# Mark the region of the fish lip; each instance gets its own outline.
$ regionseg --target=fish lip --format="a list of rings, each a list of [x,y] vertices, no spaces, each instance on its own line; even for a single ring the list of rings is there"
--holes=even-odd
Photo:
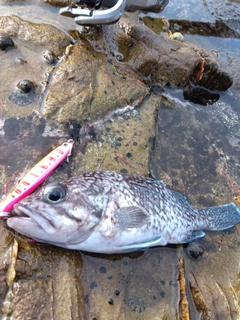
[[[53,234],[57,232],[59,228],[59,225],[55,225],[49,216],[43,211],[38,208],[34,208],[34,206],[30,206],[30,208],[28,204],[25,204],[27,205],[20,203],[14,205],[13,211],[15,212],[15,216],[11,216],[14,218],[19,219],[19,221],[27,218],[28,219],[32,221],[37,225],[38,225],[39,229],[43,230],[45,233],[49,234]]]
[[[31,218],[28,213],[28,209],[24,207],[25,206],[19,204],[15,204],[13,210],[13,211],[16,215],[18,217],[26,217]]]
[[[42,229],[40,224],[31,217],[29,213],[31,211],[21,204],[15,204],[12,211],[11,210],[11,214],[8,218],[6,222],[9,227],[14,229],[18,232],[23,234],[28,237],[32,238],[32,234],[25,231],[26,232],[22,232],[21,228],[19,228],[19,224],[21,221],[21,224],[31,223],[31,228],[38,228]],[[13,225],[12,226],[13,220],[15,225]]]

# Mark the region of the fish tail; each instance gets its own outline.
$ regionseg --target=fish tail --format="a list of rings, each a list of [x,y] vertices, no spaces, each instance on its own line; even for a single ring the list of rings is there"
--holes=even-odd
[[[224,230],[232,227],[236,224],[240,222],[240,211],[236,206],[234,203],[224,205],[220,206],[216,206],[202,209],[199,212],[204,219],[202,220],[204,220],[203,225],[204,223],[203,229],[208,230]]]

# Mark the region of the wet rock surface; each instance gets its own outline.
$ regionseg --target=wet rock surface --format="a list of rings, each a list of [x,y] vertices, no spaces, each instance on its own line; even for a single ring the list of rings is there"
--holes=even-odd
[[[169,19],[169,25],[171,32],[175,32],[177,30],[183,33],[194,34],[206,36],[216,36],[222,38],[231,37],[236,38],[240,38],[240,33],[231,29],[222,21],[217,20],[214,22],[207,22],[193,21],[185,20]],[[146,25],[152,29],[157,33],[163,32],[164,28],[163,18],[154,18],[149,16],[145,16],[140,19],[144,22],[145,26]]]
[[[197,260],[191,259],[184,259],[185,263],[186,277],[189,283],[190,293],[193,299],[193,304],[190,303],[189,308],[191,314],[197,311],[200,319],[213,319],[217,315],[226,319],[237,319],[239,316],[239,310],[237,301],[239,298],[239,278],[237,273],[232,277],[225,276],[228,272],[230,265],[232,270],[237,270],[238,259],[239,255],[239,246],[236,234],[239,229],[234,231],[236,232],[230,230],[224,233],[214,236],[212,233],[205,237],[201,243],[201,245],[205,250],[204,255]],[[201,266],[201,273],[205,275],[203,278],[199,273],[198,267]]]
[[[74,138],[75,144],[70,163],[64,162],[45,183],[55,180],[60,181],[70,176],[98,169],[153,176],[162,180],[174,189],[186,195],[193,205],[199,207],[223,204],[234,200],[239,206],[239,147],[240,143],[239,112],[235,95],[231,91],[233,104],[223,101],[219,92],[220,101],[216,103],[214,97],[206,99],[206,93],[214,94],[214,89],[225,90],[232,84],[231,75],[237,88],[237,60],[228,58],[227,73],[220,66],[217,56],[197,45],[193,45],[184,37],[184,42],[168,39],[165,31],[161,36],[129,17],[124,17],[115,25],[79,31],[64,29],[58,21],[51,20],[52,25],[45,23],[33,23],[13,15],[0,18],[0,31],[14,39],[14,48],[0,52],[0,80],[1,84],[0,101],[0,186],[2,191],[6,182],[20,177],[64,139]],[[155,248],[143,252],[126,255],[96,255],[76,252],[30,242],[6,228],[2,220],[0,226],[1,243],[0,248],[0,292],[1,316],[10,319],[112,319],[113,315],[119,319],[214,319],[219,316],[225,319],[239,319],[239,226],[225,232],[209,233],[203,238],[185,248],[178,246]],[[18,84],[26,79],[37,85],[39,97],[28,105],[19,105],[8,99]],[[199,89],[207,105],[211,99],[214,104],[204,107],[181,101],[183,92],[190,82],[194,90]],[[232,31],[224,26],[225,36],[236,35],[238,30]],[[68,2],[51,1],[50,4],[65,6]],[[191,8],[195,15],[199,11],[195,5]],[[179,17],[185,17],[186,11],[179,11]],[[213,30],[218,30],[218,24],[213,22]],[[176,87],[178,92],[177,98],[172,96]],[[199,28],[210,26],[202,23]],[[181,0],[173,7],[177,9]],[[185,24],[179,25],[181,32]],[[44,14],[41,19],[49,20]],[[194,1],[188,1],[186,8]]]
[[[240,32],[240,24],[239,20],[240,10],[239,4],[233,1],[227,1],[227,2],[222,0],[218,1],[210,0],[205,0],[208,9],[212,15],[218,19],[225,22],[230,28],[238,32]]]
[[[60,55],[66,47],[71,42],[71,38],[55,27],[48,24],[38,24],[23,20],[15,15],[0,17],[0,32],[4,32],[14,40],[15,47],[10,50],[5,51],[1,53],[0,77],[0,81],[2,85],[0,111],[0,116],[4,116],[5,119],[13,117],[27,117],[32,115],[38,108],[40,94],[44,87],[44,73],[51,72],[48,65],[43,58],[43,52],[47,49],[55,55]],[[26,79],[34,84],[34,89],[30,92],[23,92],[21,85]]]
[[[79,252],[69,251],[64,252],[57,248],[53,248],[41,246],[17,239],[13,239],[13,235],[7,233],[1,220],[0,231],[2,240],[0,249],[1,261],[1,292],[2,318],[8,317],[11,319],[42,319],[46,318],[59,319],[86,319],[81,278],[82,261]]]
[[[123,61],[130,65],[137,70],[143,75],[155,81],[165,84],[176,86],[186,86],[191,82],[204,88],[212,90],[227,90],[232,84],[231,77],[226,73],[216,64],[215,59],[206,52],[196,47],[158,35],[153,32],[142,24],[123,16],[118,23],[108,28],[105,27],[101,28],[101,36],[98,40],[99,34],[90,34],[89,38],[96,50],[107,50],[114,53],[119,51],[123,56]],[[185,63],[187,56],[188,64]],[[105,41],[102,43],[102,38]]]
[[[178,260],[175,254],[175,250],[168,250],[164,248],[148,250],[143,253],[138,253],[127,255],[108,256],[102,255],[94,256],[90,254],[83,254],[83,274],[88,274],[88,277],[84,277],[85,295],[85,301],[87,306],[91,306],[87,314],[88,319],[99,318],[111,319],[113,313],[118,319],[153,319],[163,315],[174,320],[176,313],[178,283],[177,279],[178,275],[177,267],[174,271],[169,269],[167,271],[165,267],[171,259],[177,266]],[[110,298],[112,303],[108,304]],[[94,269],[91,267],[94,263]],[[104,291],[108,294],[103,294]]]
[[[233,78],[233,85],[238,91],[240,88],[240,72],[239,68],[240,64],[240,59],[238,54],[236,53],[233,58],[229,61],[227,66],[226,69],[232,76]]]
[[[240,85],[239,74],[239,57],[238,50],[233,49],[229,54],[229,48],[220,40],[218,41],[219,45],[212,45],[210,40],[206,46],[212,48],[212,55],[218,56],[220,64],[224,67],[219,74],[215,73],[217,68],[219,70],[219,64],[215,65],[214,61],[205,61],[203,67],[204,69],[203,76],[199,84],[201,86],[196,88],[193,84],[188,84],[183,90],[188,100],[205,105],[213,102],[219,99],[216,92],[209,92],[206,88],[213,90],[216,88],[216,80],[221,78],[221,72],[228,77],[226,78],[228,85],[231,85],[231,81],[235,88],[239,89]],[[202,36],[206,36],[206,39],[214,37],[221,38],[234,38],[239,39],[240,33],[235,29],[233,29],[225,23],[225,20],[214,20],[215,14],[213,12],[213,22],[212,17],[208,17],[209,21],[182,20],[182,15],[180,15],[181,9],[181,0],[177,6],[173,6],[172,11],[177,10],[178,6],[179,6],[178,14],[180,19],[171,19],[167,20],[168,26],[163,25],[167,18],[163,17],[158,17],[144,16],[140,18],[144,23],[146,25],[158,34],[164,34],[168,28],[173,33],[177,30],[181,32],[185,37],[188,36],[188,40],[184,40],[187,42],[189,41],[197,44],[202,38]],[[208,10],[202,8],[201,11],[203,11],[206,18]],[[205,97],[205,102],[199,95],[199,94]],[[209,70],[212,74],[212,76],[208,75]],[[192,37],[188,35],[196,35]],[[238,45],[236,39],[236,47]],[[197,11],[197,5],[195,9]],[[217,78],[213,78],[217,75]]]
[[[18,38],[19,40],[27,43],[31,43],[33,45],[37,45],[40,49],[41,47],[45,48],[47,46],[49,50],[51,50],[56,55],[60,55],[68,44],[70,43],[71,39],[65,33],[61,31],[57,28],[51,25],[45,24],[39,24],[28,21],[22,20],[20,17],[13,15],[7,16],[0,17],[0,32],[3,32],[13,37],[14,36]]]
[[[12,86],[12,91],[8,92],[9,101],[3,94],[3,112],[10,117],[14,114],[18,116],[30,116],[35,110],[40,111],[40,115],[50,123],[83,123],[106,115],[109,111],[122,107],[146,96],[149,92],[149,86],[158,86],[161,91],[163,85],[184,87],[184,96],[192,101],[204,104],[213,103],[219,96],[211,91],[205,99],[198,98],[199,86],[203,96],[208,94],[207,90],[216,90],[223,91],[230,87],[232,83],[231,77],[219,67],[214,58],[207,53],[187,44],[157,35],[143,25],[124,16],[116,25],[92,28],[89,32],[75,33],[74,37],[76,42],[72,44],[73,40],[61,31],[51,25],[31,23],[13,15],[0,18],[0,30],[12,36],[16,37],[17,49],[7,56],[3,56],[4,61],[1,75],[2,79],[7,78],[6,91]],[[10,83],[9,78],[17,79],[21,82],[28,77],[31,71],[30,81],[36,83],[40,97],[36,102],[34,94],[23,95],[13,89],[18,83]],[[16,105],[23,105],[28,107],[20,110]],[[12,77],[8,75],[10,67]],[[186,56],[189,61],[186,65]]]
[[[115,63],[112,58],[101,53],[96,53],[88,43],[76,42],[73,46],[67,47],[67,51],[55,69],[51,77],[45,93],[46,97],[41,107],[41,112],[43,116],[61,123],[70,123],[74,121],[78,123],[94,120],[107,114],[108,112],[131,103],[138,99],[143,98],[149,93],[148,89],[134,71],[123,65]]]
[[[152,173],[154,177],[164,181],[176,190],[187,195],[194,205],[210,206],[228,202],[233,200],[234,193],[238,190],[239,180],[240,177],[235,167],[236,161],[239,155],[239,147],[231,142],[238,138],[239,130],[239,119],[238,112],[231,109],[231,107],[223,103],[217,103],[212,107],[210,106],[205,110],[193,108],[189,105],[184,105],[178,104],[176,109],[169,109],[163,100],[159,111],[158,132],[156,138],[155,148],[152,159]],[[169,145],[172,145],[169,151]]]
[[[76,155],[76,159],[74,165],[74,171],[79,172],[86,172],[96,170],[96,168],[103,170],[110,170],[132,174],[137,173],[141,175],[148,175],[149,169],[150,154],[154,144],[155,138],[155,116],[160,104],[159,99],[155,97],[150,97],[142,103],[140,108],[126,110],[124,113],[117,114],[103,122],[99,121],[91,123],[80,130],[79,140],[80,144],[76,147],[82,151]]]

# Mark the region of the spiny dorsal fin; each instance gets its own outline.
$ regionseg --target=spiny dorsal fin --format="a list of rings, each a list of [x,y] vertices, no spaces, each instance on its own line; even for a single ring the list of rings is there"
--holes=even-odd
[[[187,206],[191,208],[193,208],[191,204],[190,204],[185,196],[178,192],[173,190],[171,190],[178,199]]]
[[[138,207],[134,206],[129,206],[127,207],[123,207],[117,210],[115,213],[119,228],[123,230],[125,229],[140,228],[148,223],[149,219],[149,217],[145,212],[144,210]]]

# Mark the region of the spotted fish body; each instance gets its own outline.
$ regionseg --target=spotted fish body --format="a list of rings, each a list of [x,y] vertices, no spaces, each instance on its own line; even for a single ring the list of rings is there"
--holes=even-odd
[[[121,253],[142,250],[152,246],[163,246],[169,243],[186,243],[205,235],[202,230],[223,230],[231,227],[240,221],[240,210],[232,203],[223,206],[213,207],[198,210],[192,207],[182,195],[166,187],[164,183],[156,180],[105,171],[106,172],[92,172],[68,179],[60,183],[52,183],[35,192],[15,205],[13,215],[6,221],[9,226],[19,232],[40,242],[48,243],[67,248],[103,253]]]

